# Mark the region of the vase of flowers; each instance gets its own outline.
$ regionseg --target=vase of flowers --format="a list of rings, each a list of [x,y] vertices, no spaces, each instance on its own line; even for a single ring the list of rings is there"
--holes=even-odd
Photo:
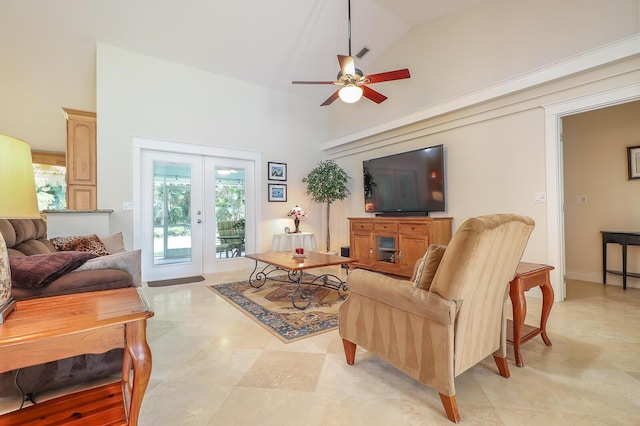
[[[300,217],[306,217],[307,215],[305,211],[300,207],[297,204],[295,207],[291,208],[287,216],[294,217],[294,221],[295,229],[292,233],[300,233],[299,227],[300,221]]]

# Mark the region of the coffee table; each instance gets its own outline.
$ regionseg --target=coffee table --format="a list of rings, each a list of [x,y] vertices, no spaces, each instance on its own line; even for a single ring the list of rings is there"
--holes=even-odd
[[[246,257],[255,260],[255,266],[249,277],[249,282],[252,287],[259,288],[263,286],[270,275],[278,271],[286,271],[287,275],[280,275],[270,278],[275,281],[286,283],[297,283],[297,287],[292,294],[292,304],[296,309],[305,310],[311,303],[313,294],[310,286],[319,286],[338,291],[339,296],[344,298],[348,289],[346,282],[334,274],[322,274],[311,279],[308,273],[306,282],[304,271],[309,269],[353,263],[356,259],[314,252],[308,252],[302,257],[295,257],[292,252],[284,251],[271,251],[266,253],[247,254]],[[260,262],[266,264],[261,269],[257,266]]]

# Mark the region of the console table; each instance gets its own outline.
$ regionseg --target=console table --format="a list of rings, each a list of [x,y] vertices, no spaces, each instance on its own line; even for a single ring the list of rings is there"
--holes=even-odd
[[[149,380],[151,369],[151,352],[146,340],[146,320],[154,315],[139,288],[126,288],[121,289],[82,293],[21,301],[17,303],[17,308],[0,327],[0,373],[86,353],[102,353],[115,348],[124,348],[122,375],[121,381],[60,397],[0,416],[0,424],[90,424],[137,425],[140,406]]]
[[[640,278],[640,273],[629,273],[627,270],[627,245],[640,246],[640,232],[625,232],[605,231],[601,231],[603,248],[603,283],[606,284],[606,274],[610,273],[623,276],[623,289],[626,290],[627,286],[627,277],[630,276]],[[607,243],[616,243],[622,245],[622,271],[608,270],[607,267]]]
[[[540,334],[544,342],[547,346],[551,346],[552,344],[546,332],[546,325],[554,300],[554,293],[550,281],[549,272],[555,268],[549,265],[520,262],[517,268],[514,279],[510,283],[509,293],[512,304],[513,312],[513,321],[508,321],[507,342],[513,344],[516,364],[519,367],[523,367],[524,363],[520,351],[520,345],[530,340]],[[536,286],[540,286],[543,297],[543,303],[539,328],[524,324],[527,309],[526,304],[525,292]]]

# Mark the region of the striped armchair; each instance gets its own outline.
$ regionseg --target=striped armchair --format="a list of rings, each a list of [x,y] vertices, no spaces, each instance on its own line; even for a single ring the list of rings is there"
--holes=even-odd
[[[348,365],[354,364],[357,344],[378,356],[406,374],[439,392],[447,417],[456,424],[460,419],[455,394],[454,378],[492,354],[500,374],[508,378],[509,372],[506,356],[506,318],[504,314],[504,303],[508,293],[508,283],[513,277],[534,225],[533,219],[516,215],[496,214],[467,220],[456,232],[444,253],[429,288],[425,290],[417,287],[411,280],[401,280],[364,270],[355,270],[349,275],[348,284],[351,291],[349,299],[339,309],[339,328]]]

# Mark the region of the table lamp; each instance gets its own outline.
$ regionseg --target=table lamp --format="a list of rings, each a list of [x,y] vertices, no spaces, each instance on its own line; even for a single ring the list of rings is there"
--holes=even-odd
[[[12,137],[0,135],[0,193],[2,197],[0,204],[0,218],[6,219],[15,218],[39,218],[39,213],[30,147],[27,143]],[[11,296],[11,276],[8,252],[4,238],[0,233],[0,325],[15,308],[15,301]]]

